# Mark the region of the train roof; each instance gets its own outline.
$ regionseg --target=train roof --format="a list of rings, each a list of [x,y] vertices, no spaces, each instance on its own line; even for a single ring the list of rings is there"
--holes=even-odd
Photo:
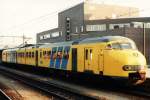
[[[79,41],[79,44],[94,43],[101,42],[108,42],[120,40],[126,40],[131,41],[129,38],[121,36],[103,36],[103,37],[89,38]]]
[[[18,48],[10,48],[8,49],[3,50],[5,51],[14,51],[20,49]]]
[[[52,43],[47,44],[39,46],[39,48],[47,48],[51,47],[64,46],[68,46],[72,45],[73,41],[68,41],[70,42],[64,42]]]
[[[83,39],[79,39],[74,41],[64,42],[53,43],[45,44],[38,47],[41,48],[47,48],[52,47],[63,46],[67,46],[81,44],[93,43],[108,42],[120,40],[124,40],[131,41],[130,39],[122,36],[101,36],[103,37],[89,38]]]

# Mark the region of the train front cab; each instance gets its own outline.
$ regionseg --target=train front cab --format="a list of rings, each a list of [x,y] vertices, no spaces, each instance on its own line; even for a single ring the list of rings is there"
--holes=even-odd
[[[106,49],[105,48],[103,53],[104,57],[104,75],[115,77],[126,78],[130,81],[134,83],[135,84],[139,84],[144,82],[146,78],[146,60],[144,56],[138,51],[135,45],[132,41],[118,41],[116,42],[117,41],[108,43]]]
[[[115,41],[96,43],[83,43],[76,45],[72,45],[72,58],[70,62],[72,62],[72,66],[73,67],[69,68],[73,70],[71,71],[82,72],[86,73],[85,72],[94,74],[99,75],[112,77],[117,78],[127,79],[132,81],[136,84],[139,84],[145,81],[146,67],[146,62],[145,57],[134,47],[136,47],[133,41],[126,39],[122,38],[124,39],[122,42],[120,38],[119,41]],[[120,46],[124,46],[124,48],[120,48]]]

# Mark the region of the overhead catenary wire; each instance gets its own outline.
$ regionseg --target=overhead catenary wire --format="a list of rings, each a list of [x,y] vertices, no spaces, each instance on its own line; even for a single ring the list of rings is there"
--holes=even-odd
[[[44,22],[44,21],[49,19],[49,20],[54,20],[52,19],[52,16],[57,15],[59,12],[63,11],[73,6],[70,6],[62,10],[62,8],[59,9],[53,12],[37,17],[27,21],[21,24],[13,26],[9,28],[7,30],[12,30],[20,27],[21,28],[21,27],[24,27],[25,25],[27,25],[27,24],[34,24],[34,23],[38,23],[43,21]],[[117,16],[117,18],[123,17],[123,16],[129,15],[129,13],[124,13],[125,14],[119,15]],[[140,12],[143,12],[146,11],[146,9],[142,9],[142,10],[140,10]],[[139,11],[130,12],[133,14],[133,13],[136,13],[139,12]],[[147,10],[150,10],[147,8]],[[72,2],[71,0],[70,2]],[[85,1],[85,0],[82,0]],[[74,6],[74,5],[73,5]],[[35,25],[36,25],[36,24]]]
[[[66,6],[66,8],[62,10],[62,8],[61,8],[57,10],[44,15],[34,18],[25,22],[24,23],[13,26],[7,29],[8,31],[16,29],[17,30],[21,30],[25,29],[23,30],[27,29],[27,27],[31,29],[34,28],[36,28],[36,26],[43,26],[43,27],[48,24],[46,24],[47,22],[47,20],[52,20],[53,22],[53,16],[57,15],[59,12],[63,11],[72,7],[73,6],[75,5],[70,6],[69,4],[67,8]],[[147,9],[141,9],[140,12],[150,11],[149,10],[149,8],[145,8]],[[129,14],[130,13],[126,13],[124,14],[120,15],[116,18],[119,18]],[[73,1],[72,0],[68,0],[69,2],[67,3],[70,4],[68,3]],[[139,11],[134,11],[136,12],[130,12],[132,13],[136,13]],[[29,26],[32,25],[33,26],[34,24],[34,27]],[[40,23],[41,24],[36,24],[36,23]],[[42,32],[42,27],[41,30]],[[43,29],[45,29],[44,27]],[[8,33],[7,31],[6,33]]]
[[[11,30],[21,27],[19,28],[23,27],[28,24],[38,23],[42,21],[49,19],[48,18],[52,20],[53,20],[53,17],[51,17],[58,14],[58,13],[70,8],[71,7],[75,6],[73,5],[70,6],[69,4],[74,1],[76,0],[68,0],[69,2],[68,1],[68,6],[66,8],[62,8],[58,9],[55,11],[51,12],[47,14],[42,15],[38,17],[32,19],[20,24],[16,25],[13,26],[7,29],[7,30]],[[84,0],[81,1],[83,2]],[[81,3],[81,2],[80,1],[80,3]],[[46,19],[46,17],[47,17],[47,18]]]

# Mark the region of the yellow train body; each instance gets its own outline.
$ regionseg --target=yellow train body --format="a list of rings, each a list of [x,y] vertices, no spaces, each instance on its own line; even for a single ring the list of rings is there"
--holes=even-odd
[[[80,41],[76,41],[60,43],[49,44],[43,45],[38,48],[28,48],[20,49],[16,50],[18,56],[17,57],[17,63],[21,64],[30,65],[38,67],[43,67],[52,69],[68,71],[73,72],[78,72],[82,73],[87,72],[98,75],[114,77],[119,77],[134,78],[134,77],[139,80],[145,80],[146,68],[146,60],[144,56],[138,51],[133,41],[127,38],[119,36],[104,36],[106,37],[95,38],[85,39]],[[4,62],[8,62],[7,60],[8,56],[6,56],[8,52],[4,50],[2,56],[3,63]]]

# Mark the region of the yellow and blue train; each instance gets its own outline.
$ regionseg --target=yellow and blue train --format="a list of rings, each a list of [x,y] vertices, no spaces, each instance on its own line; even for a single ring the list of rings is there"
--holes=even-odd
[[[34,46],[34,45],[18,48],[3,50],[2,55],[2,61],[5,63],[13,63],[18,64],[29,65],[37,67],[43,67],[55,70],[60,70],[66,72],[86,73],[90,73],[94,75],[105,76],[116,77],[129,78],[127,79],[132,80],[137,84],[139,84],[144,82],[146,78],[146,60],[144,56],[140,53],[136,47],[135,43],[130,39],[125,37],[119,36],[104,36],[102,37],[92,38],[88,38],[86,39],[67,42],[55,43],[46,44],[38,46]]]

